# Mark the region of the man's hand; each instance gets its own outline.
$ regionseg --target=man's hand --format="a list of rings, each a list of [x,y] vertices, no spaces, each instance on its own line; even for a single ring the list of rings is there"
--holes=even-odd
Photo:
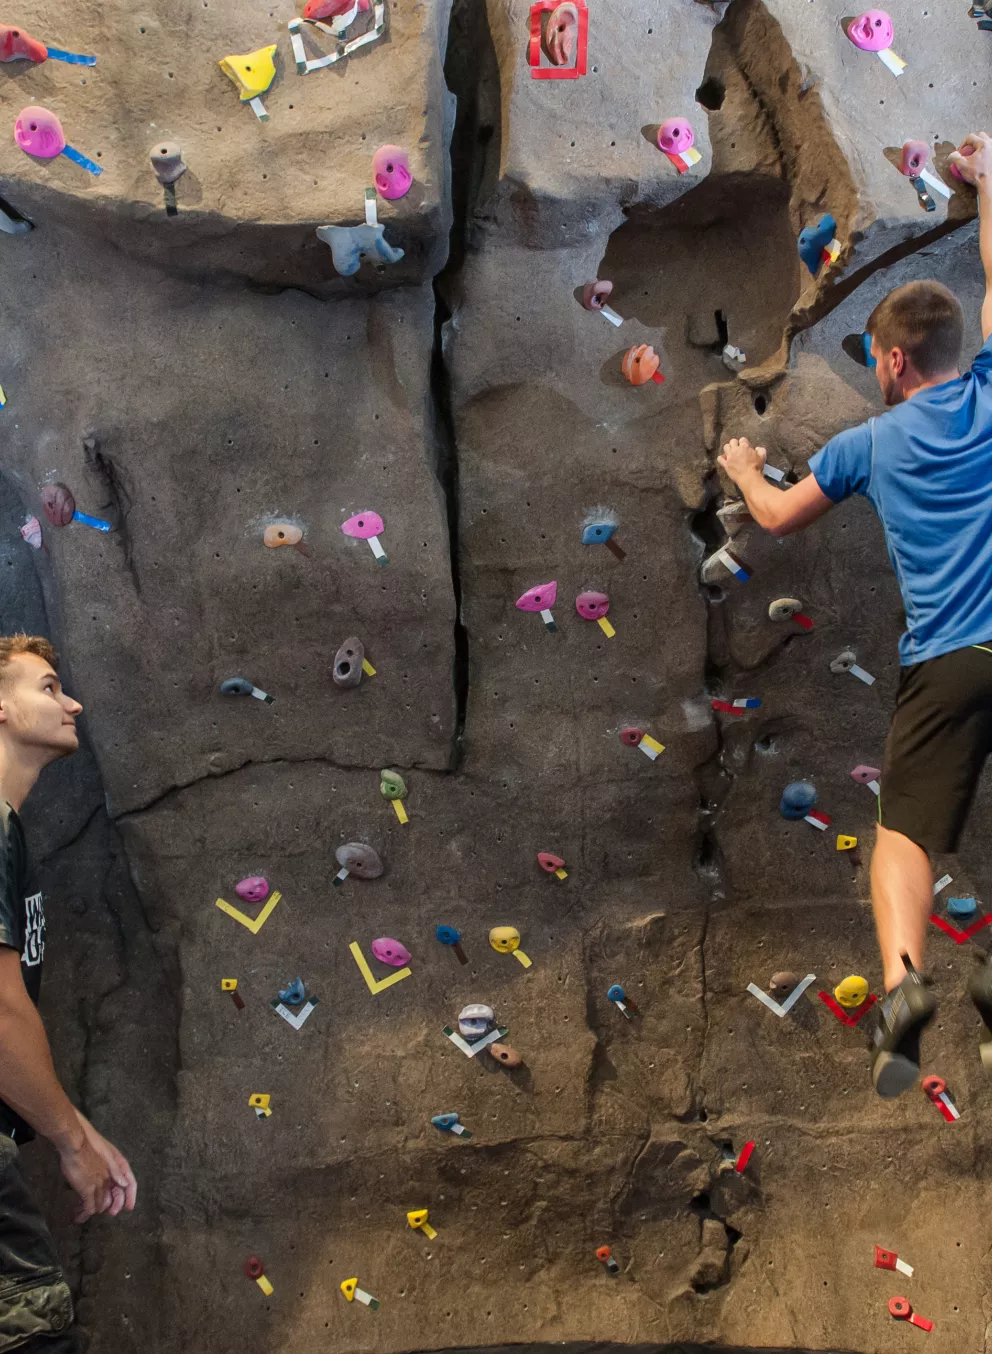
[[[718,462],[735,484],[740,485],[742,479],[756,471],[760,475],[765,464],[767,454],[765,448],[754,448],[746,438],[733,438],[725,444],[722,455],[718,456]]]
[[[59,1153],[62,1172],[67,1181],[79,1196],[81,1202],[73,1215],[73,1222],[82,1223],[95,1214],[107,1212],[114,1217],[123,1209],[133,1210],[136,1196],[136,1181],[127,1161],[110,1142],[101,1136],[77,1109],[77,1115],[84,1134],[82,1145],[64,1147]]]
[[[949,162],[954,164],[965,181],[979,188],[992,189],[992,137],[985,131],[967,135],[961,145],[974,148],[971,154],[965,155],[957,151],[950,153]]]

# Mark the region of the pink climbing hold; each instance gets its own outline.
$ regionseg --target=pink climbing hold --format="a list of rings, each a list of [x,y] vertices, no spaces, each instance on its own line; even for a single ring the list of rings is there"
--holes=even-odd
[[[538,862],[541,868],[545,871],[552,874],[564,867],[565,863],[564,859],[551,853],[550,852],[538,852]]]
[[[38,64],[42,63],[49,57],[46,45],[35,39],[21,29],[0,24],[0,62],[9,62],[21,59]]]
[[[249,902],[260,902],[265,900],[269,893],[269,886],[267,881],[264,877],[254,876],[241,880],[235,887],[236,894],[242,899]]]
[[[60,121],[54,113],[40,106],[31,105],[23,109],[15,122],[14,137],[17,144],[25,153],[47,159],[56,157],[65,149],[66,141]]]
[[[407,948],[400,942],[394,939],[386,937],[381,937],[371,941],[371,948],[373,955],[379,962],[398,968],[410,963],[411,955]]]
[[[694,143],[694,134],[691,126],[687,120],[682,118],[668,118],[660,125],[657,135],[657,144],[660,149],[668,154],[679,154],[691,148]]]
[[[536,612],[547,610],[555,605],[557,592],[557,582],[553,581],[543,585],[539,585],[528,590],[515,603],[516,608],[523,611]]]
[[[337,17],[350,11],[354,4],[354,0],[308,0],[303,12],[304,18],[311,21],[316,20]],[[358,11],[363,12],[369,11],[371,0],[358,0]]]
[[[382,518],[376,513],[371,511],[367,511],[354,515],[341,524],[341,529],[344,534],[357,539],[368,540],[383,533],[384,525]]]
[[[872,52],[878,52],[890,48],[894,35],[894,27],[891,19],[887,12],[880,10],[870,10],[863,13],[851,22],[846,31],[850,41],[861,50]]]
[[[388,144],[378,148],[373,157],[373,171],[376,188],[379,194],[388,201],[401,198],[407,194],[412,184],[412,177],[407,153],[400,146]]]
[[[629,727],[622,730],[620,736],[623,743],[628,746],[637,748],[640,743],[644,735],[639,728]]]
[[[604,593],[592,591],[587,591],[578,595],[576,599],[576,608],[579,614],[586,619],[594,621],[606,616],[610,605],[608,596]]]
[[[909,140],[903,145],[899,168],[900,173],[908,177],[918,177],[929,159],[929,147],[926,142],[918,140]]]

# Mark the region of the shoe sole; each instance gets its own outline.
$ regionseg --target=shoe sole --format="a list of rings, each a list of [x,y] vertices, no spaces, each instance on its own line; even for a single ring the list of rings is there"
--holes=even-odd
[[[913,1086],[920,1079],[920,1067],[909,1059],[899,1054],[881,1051],[876,1059],[872,1071],[873,1084],[877,1093],[884,1098],[895,1098]]]

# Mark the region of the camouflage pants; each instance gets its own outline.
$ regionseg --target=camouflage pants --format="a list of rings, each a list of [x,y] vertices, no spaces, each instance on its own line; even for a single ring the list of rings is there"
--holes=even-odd
[[[10,1138],[0,1133],[0,1354],[17,1351],[21,1354],[75,1354],[77,1347],[72,1326],[73,1316],[71,1296],[56,1255],[54,1243],[44,1219],[29,1190],[21,1168],[18,1148]]]

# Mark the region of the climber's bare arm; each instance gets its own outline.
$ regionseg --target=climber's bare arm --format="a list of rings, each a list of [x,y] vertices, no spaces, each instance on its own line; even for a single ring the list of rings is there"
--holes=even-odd
[[[953,152],[948,159],[958,168],[963,179],[977,189],[980,221],[979,241],[981,258],[986,280],[986,292],[982,312],[982,325],[983,337],[986,341],[992,333],[992,137],[985,131],[967,135],[961,145],[974,148],[969,155]]]
[[[797,484],[784,491],[774,486],[762,473],[766,458],[766,449],[753,447],[746,438],[729,440],[717,461],[741,491],[754,520],[773,536],[784,537],[802,529],[826,513],[834,504],[822,491],[813,475],[809,475]]]

